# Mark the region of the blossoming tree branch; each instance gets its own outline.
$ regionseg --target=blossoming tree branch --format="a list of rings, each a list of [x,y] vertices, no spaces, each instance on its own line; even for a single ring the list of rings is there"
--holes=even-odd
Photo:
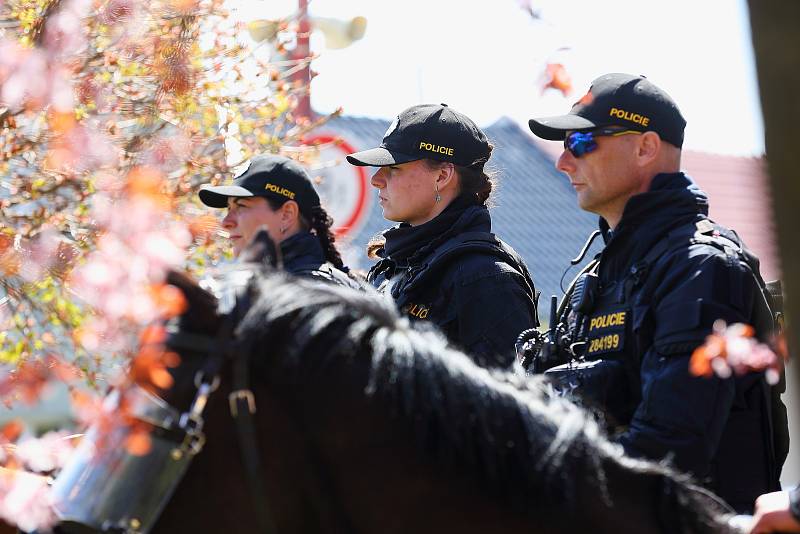
[[[148,382],[154,387],[169,387],[170,354],[131,354],[143,326],[166,313],[178,313],[183,303],[162,281],[168,267],[188,268],[198,274],[229,252],[217,237],[218,223],[193,199],[198,183],[222,182],[236,165],[256,152],[274,151],[297,142],[327,116],[314,123],[295,114],[299,96],[309,88],[292,75],[313,59],[288,54],[297,37],[297,20],[277,20],[277,31],[267,40],[255,43],[221,0],[8,0],[0,3],[0,305],[0,401],[7,407],[36,402],[52,380],[69,384],[78,418],[98,416],[96,397],[121,380]],[[47,524],[46,499],[41,497],[45,477],[11,477],[17,470],[46,474],[59,468],[56,461],[34,467],[20,443],[21,423],[12,421],[0,433],[0,517],[25,529]],[[123,378],[111,376],[114,369],[134,369]],[[227,148],[235,137],[235,154]]]

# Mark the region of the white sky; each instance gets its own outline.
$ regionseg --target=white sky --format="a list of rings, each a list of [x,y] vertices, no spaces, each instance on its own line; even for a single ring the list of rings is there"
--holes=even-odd
[[[518,0],[315,0],[310,3],[310,14],[345,19],[358,15],[368,18],[366,37],[343,50],[325,50],[322,35],[312,37],[312,47],[323,56],[312,66],[319,74],[312,86],[312,107],[322,113],[342,106],[347,114],[390,119],[406,107],[422,102],[445,102],[486,127],[505,114],[526,127],[528,117],[562,114],[584,93],[592,79],[606,72],[642,73],[673,96],[688,122],[684,148],[727,154],[760,155],[764,151],[762,123],[745,0],[531,0],[545,21],[534,21],[519,6]],[[564,63],[573,77],[574,92],[566,99],[553,89],[541,95],[539,79],[545,62],[556,59]],[[295,0],[243,0],[245,18],[272,18],[291,13],[297,6]],[[561,47],[570,47],[569,52],[556,52]]]

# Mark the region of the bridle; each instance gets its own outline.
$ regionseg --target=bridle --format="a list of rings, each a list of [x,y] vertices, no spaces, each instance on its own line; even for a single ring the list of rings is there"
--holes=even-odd
[[[248,270],[237,269],[238,274],[247,273],[237,282],[225,285],[220,288],[207,288],[219,298],[218,311],[222,317],[222,324],[215,337],[201,335],[185,332],[176,332],[169,337],[168,346],[175,348],[183,348],[208,354],[202,380],[198,379],[198,397],[202,392],[202,385],[215,382],[204,377],[217,377],[225,362],[230,361],[232,385],[228,398],[230,414],[234,419],[246,481],[251,498],[254,515],[260,532],[264,534],[278,534],[263,481],[259,474],[263,473],[261,456],[256,431],[254,416],[256,409],[255,397],[251,389],[250,362],[252,343],[235,337],[235,330],[251,308],[253,295],[251,281],[255,273],[261,270],[261,265],[252,264]],[[308,494],[307,498],[320,514],[328,517],[346,531],[353,530],[349,517],[340,513],[331,497],[334,492],[327,473],[322,465],[313,462],[309,476],[319,491]]]
[[[221,372],[226,363],[230,361],[232,368],[232,389],[228,397],[230,414],[234,420],[247,484],[250,492],[253,510],[260,532],[264,534],[278,534],[261,477],[262,467],[253,416],[256,410],[255,397],[250,387],[249,345],[235,338],[235,329],[250,309],[252,294],[250,284],[256,267],[244,268],[240,266],[231,272],[241,275],[240,279],[217,288],[209,287],[219,299],[218,310],[223,321],[215,337],[174,330],[170,332],[166,344],[169,348],[184,349],[207,354],[204,367],[195,376],[196,395],[190,409],[186,415],[190,425],[196,425],[202,437],[202,413],[207,403],[208,397],[219,385]]]
[[[205,443],[203,415],[210,397],[219,386],[221,372],[229,361],[232,366],[233,388],[228,400],[237,431],[247,482],[253,502],[253,511],[261,534],[276,534],[273,517],[269,509],[263,482],[259,476],[262,470],[253,417],[256,408],[254,396],[250,388],[249,347],[236,339],[234,331],[251,307],[251,279],[261,266],[240,264],[221,272],[222,281],[210,278],[206,288],[218,298],[217,313],[222,321],[215,336],[180,331],[168,323],[166,348],[183,349],[207,355],[194,380],[196,391],[188,409],[182,412],[138,386],[111,393],[104,403],[108,412],[119,409],[124,395],[128,403],[131,425],[118,425],[110,430],[99,423],[90,428],[80,445],[53,483],[52,492],[56,501],[55,510],[63,526],[74,525],[102,532],[146,533],[152,528],[189,467],[192,458],[201,451]],[[150,451],[143,456],[130,453],[125,445],[134,425],[146,425],[150,430]]]

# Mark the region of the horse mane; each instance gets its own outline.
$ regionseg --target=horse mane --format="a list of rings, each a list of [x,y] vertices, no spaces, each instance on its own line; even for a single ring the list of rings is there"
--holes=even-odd
[[[368,368],[361,385],[365,397],[384,399],[395,418],[401,418],[413,428],[418,447],[438,462],[460,471],[473,473],[486,489],[521,510],[553,504],[572,506],[577,492],[594,491],[597,499],[612,503],[606,484],[607,466],[618,465],[629,472],[658,479],[670,502],[657,505],[689,532],[714,523],[715,511],[688,478],[665,465],[627,458],[619,445],[612,443],[590,413],[555,395],[541,377],[523,377],[510,372],[480,368],[468,356],[449,345],[439,332],[418,323],[413,326],[397,312],[393,303],[371,292],[363,292],[297,279],[279,272],[256,276],[254,304],[237,329],[237,338],[251,344],[253,353],[270,346],[271,358],[279,358],[294,380],[332,365]]]

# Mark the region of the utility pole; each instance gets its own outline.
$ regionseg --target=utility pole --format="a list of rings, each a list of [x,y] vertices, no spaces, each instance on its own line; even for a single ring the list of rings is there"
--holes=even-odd
[[[310,54],[310,38],[311,26],[308,15],[308,0],[298,0],[298,29],[296,45],[294,50],[293,59],[300,61],[306,61]],[[306,63],[306,65],[292,76],[292,81],[305,88],[300,97],[295,113],[299,117],[311,119],[310,88],[310,63]]]

